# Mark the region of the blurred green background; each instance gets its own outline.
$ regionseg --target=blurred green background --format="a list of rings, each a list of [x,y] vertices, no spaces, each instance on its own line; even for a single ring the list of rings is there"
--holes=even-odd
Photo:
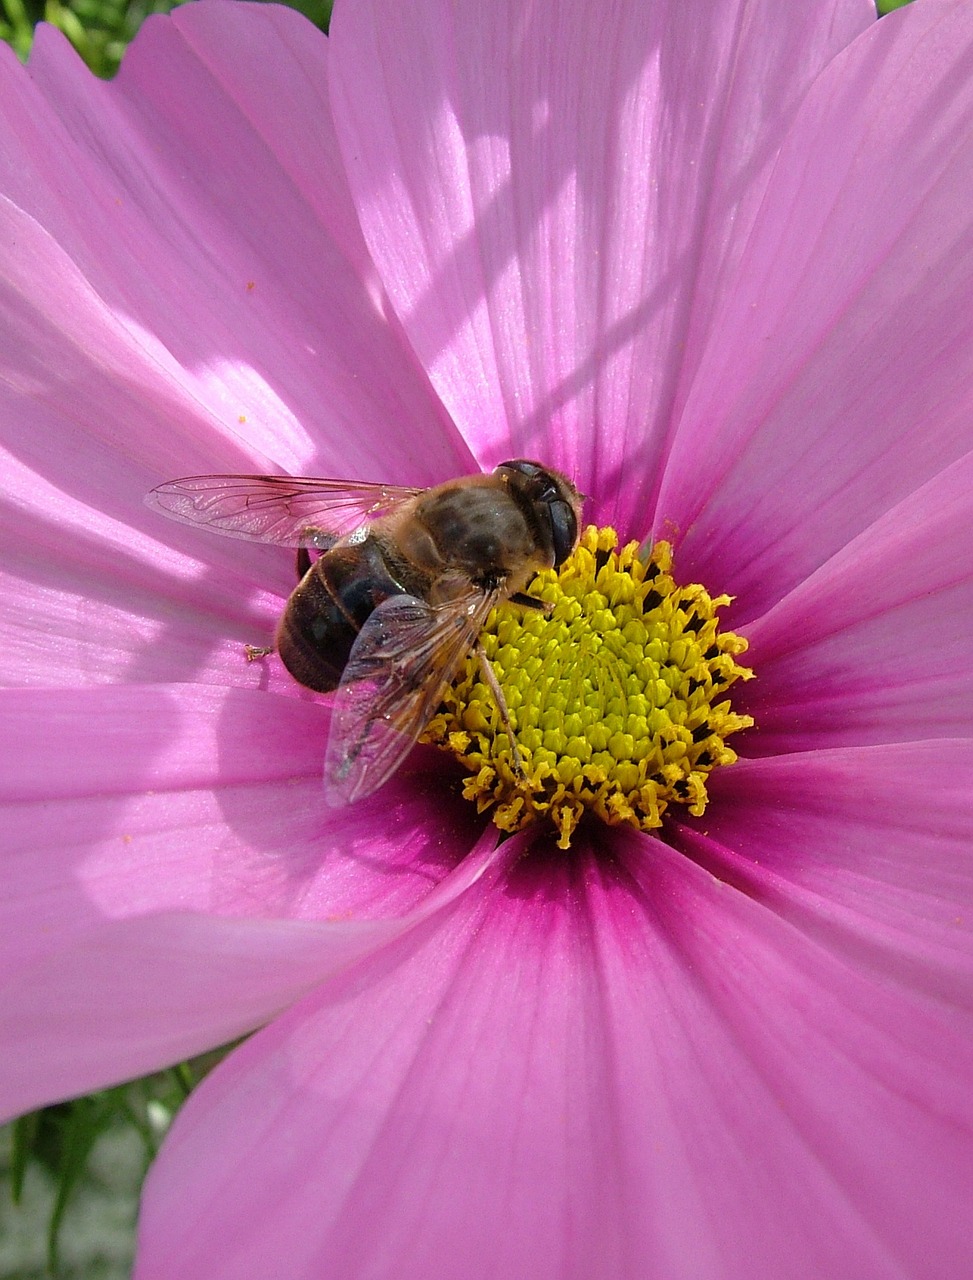
[[[11,45],[23,59],[30,51],[35,24],[42,21],[52,24],[64,32],[90,68],[99,76],[108,77],[116,70],[125,48],[148,14],[168,12],[184,0],[74,0],[70,4],[56,0],[0,0],[0,37]],[[296,8],[325,31],[329,21],[333,0],[291,0],[288,7]]]
[[[124,1280],[130,1274],[137,1200],[142,1178],[176,1110],[191,1089],[222,1055],[216,1053],[157,1076],[43,1110],[0,1130],[0,1280]],[[0,0],[0,35],[24,60],[29,54],[35,25],[42,20],[60,28],[95,74],[109,78],[117,68],[125,48],[147,15],[169,11],[183,0],[45,0]],[[333,0],[295,0],[290,4],[326,31]],[[890,12],[909,0],[879,0],[879,13]]]

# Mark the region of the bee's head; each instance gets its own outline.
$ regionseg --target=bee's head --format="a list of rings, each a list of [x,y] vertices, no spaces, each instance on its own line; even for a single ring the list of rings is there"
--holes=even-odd
[[[532,522],[538,526],[538,533],[553,555],[553,567],[559,567],[577,546],[580,533],[580,518],[584,499],[573,483],[564,475],[537,462],[523,459],[516,459],[501,463],[494,472],[506,478],[511,492],[526,509]]]

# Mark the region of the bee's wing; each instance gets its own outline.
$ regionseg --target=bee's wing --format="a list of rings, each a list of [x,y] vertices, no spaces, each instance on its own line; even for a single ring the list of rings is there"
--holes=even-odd
[[[230,537],[289,546],[328,548],[338,538],[379,517],[390,514],[421,493],[421,489],[320,478],[299,478],[276,475],[216,475],[188,476],[159,486],[146,495],[147,504],[169,517],[189,524],[202,525]]]
[[[393,596],[381,604],[368,619],[357,637],[336,695],[325,763],[325,785],[328,802],[335,806],[353,802],[376,791],[398,767],[435,712],[445,688],[476,641],[493,606],[504,597],[501,591],[486,592],[472,587],[464,595],[444,606],[434,606],[411,595]]]

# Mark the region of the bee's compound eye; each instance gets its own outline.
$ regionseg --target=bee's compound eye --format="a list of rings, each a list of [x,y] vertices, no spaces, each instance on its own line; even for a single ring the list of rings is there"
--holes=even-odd
[[[578,534],[576,513],[569,503],[561,499],[555,499],[548,504],[552,530],[555,567],[559,567],[564,562],[574,549]]]
[[[495,472],[506,471],[519,473],[530,479],[545,471],[540,464],[526,459],[516,459],[503,462],[496,467]]]

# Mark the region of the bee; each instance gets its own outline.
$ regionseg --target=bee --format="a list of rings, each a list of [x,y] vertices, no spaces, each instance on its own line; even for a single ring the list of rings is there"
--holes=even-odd
[[[476,649],[519,769],[520,759],[503,694],[478,640],[491,609],[505,600],[535,610],[546,606],[523,592],[537,571],[560,566],[578,544],[583,497],[567,477],[534,461],[516,459],[501,463],[492,473],[461,477],[424,489],[326,479],[263,475],[205,475],[173,480],[154,489],[145,500],[168,517],[233,537],[297,548],[298,583],[279,622],[273,649],[247,649],[250,657],[277,652],[293,678],[311,690],[336,693],[324,768],[326,795],[332,804],[346,804],[373,793],[395,772],[433,715],[465,658]]]

